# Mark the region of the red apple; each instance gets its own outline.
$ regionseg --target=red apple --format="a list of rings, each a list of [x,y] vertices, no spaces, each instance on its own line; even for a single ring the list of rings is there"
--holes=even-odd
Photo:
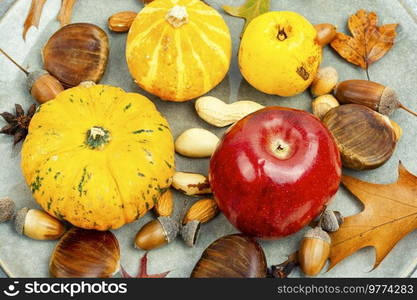
[[[209,175],[211,187],[220,209],[234,226],[246,235],[267,239],[279,238],[297,232],[316,217],[337,192],[341,177],[341,161],[339,152],[331,134],[317,118],[308,112],[282,107],[268,107],[251,114],[237,122],[223,137],[211,159]]]

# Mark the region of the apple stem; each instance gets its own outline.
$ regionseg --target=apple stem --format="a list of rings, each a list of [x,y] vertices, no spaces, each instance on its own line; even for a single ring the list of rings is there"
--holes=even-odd
[[[274,155],[278,158],[284,160],[288,158],[290,156],[291,152],[291,148],[289,144],[280,139],[277,140],[273,142],[272,141],[271,149]]]

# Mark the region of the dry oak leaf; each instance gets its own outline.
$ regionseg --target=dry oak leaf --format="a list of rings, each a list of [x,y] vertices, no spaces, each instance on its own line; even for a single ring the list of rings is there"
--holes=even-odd
[[[234,6],[224,5],[223,8],[225,12],[233,16],[243,18],[245,19],[245,24],[242,30],[241,35],[242,36],[248,24],[255,18],[260,15],[269,11],[270,7],[270,0],[247,0],[244,4],[240,6]]]
[[[358,12],[350,17],[348,21],[348,27],[353,36],[351,36],[338,32],[335,39],[331,43],[331,47],[341,56],[350,63],[357,65],[364,69],[366,69],[373,63],[380,59],[393,47],[396,34],[396,28],[399,24],[389,24],[378,27],[378,15],[374,12],[369,13],[364,10],[359,10]]]
[[[375,247],[376,253],[376,260],[373,267],[376,268],[386,256],[401,239],[413,230],[417,228],[417,177],[406,170],[400,161],[399,168],[399,176],[397,182],[389,184],[376,184],[365,182],[349,176],[342,176],[342,182],[345,187],[364,204],[364,210],[358,214],[346,218],[339,230],[331,235],[332,243],[330,255],[330,263],[329,270],[342,260],[360,249],[369,246]]]

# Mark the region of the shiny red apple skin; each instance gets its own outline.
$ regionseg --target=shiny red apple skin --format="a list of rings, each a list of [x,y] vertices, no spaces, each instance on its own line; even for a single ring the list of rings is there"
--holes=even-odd
[[[316,217],[336,194],[341,180],[341,163],[340,154],[331,134],[317,118],[308,112],[287,108],[273,106],[258,111],[240,120],[224,135],[210,161],[209,177],[212,190],[219,207],[231,223],[244,234],[264,239],[277,239],[299,231]],[[281,159],[274,155],[273,150],[282,140],[291,149],[288,157]]]

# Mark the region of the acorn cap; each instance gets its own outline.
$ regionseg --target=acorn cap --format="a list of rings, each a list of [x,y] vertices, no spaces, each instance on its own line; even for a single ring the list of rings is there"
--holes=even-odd
[[[311,238],[323,240],[329,244],[331,243],[331,239],[327,232],[323,231],[321,227],[318,226],[314,228],[309,230],[305,233],[304,238]]]
[[[0,199],[0,224],[9,220],[13,217],[15,208],[15,204],[13,200],[11,198],[8,197]]]
[[[26,207],[25,207],[21,209],[16,213],[15,219],[14,221],[15,229],[19,234],[23,235],[26,216],[29,211],[30,210]]]
[[[385,87],[385,88],[382,93],[379,104],[378,108],[378,112],[379,112],[385,115],[389,115],[392,113],[401,106],[401,104],[398,99],[399,99],[396,93],[393,89],[389,87]]]
[[[181,236],[184,241],[188,246],[193,247],[196,243],[197,242],[200,230],[200,224],[201,224],[198,220],[189,221],[189,222],[181,228]]]
[[[179,230],[179,226],[178,222],[174,221],[171,217],[158,217],[157,219],[160,223],[165,233],[167,242],[169,243],[175,239],[178,234]]]
[[[44,75],[49,74],[46,70],[45,70],[39,69],[41,70],[36,70],[32,72],[30,72],[27,78],[27,87],[29,91],[31,91],[34,84],[40,77]]]
[[[344,216],[340,213],[342,212],[337,211],[333,211],[333,212],[335,215],[339,225],[342,225],[344,221]]]
[[[341,223],[339,223],[339,220],[334,211],[330,210],[325,210],[323,213],[321,220],[321,227],[324,231],[331,232],[336,232],[339,228]]]

